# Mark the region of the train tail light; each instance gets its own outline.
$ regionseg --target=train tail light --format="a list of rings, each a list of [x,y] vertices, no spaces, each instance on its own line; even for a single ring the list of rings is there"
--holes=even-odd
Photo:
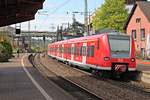
[[[131,61],[134,62],[135,62],[135,58],[132,58]]]
[[[111,59],[108,57],[104,57],[105,62],[106,61],[109,61]]]

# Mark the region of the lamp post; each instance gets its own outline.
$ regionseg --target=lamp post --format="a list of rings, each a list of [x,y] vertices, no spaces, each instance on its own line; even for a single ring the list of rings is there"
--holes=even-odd
[[[19,43],[19,39],[21,28],[21,23],[17,24],[15,24],[16,34],[17,36],[18,34],[17,45],[18,49],[17,50],[17,55],[19,58],[19,50],[20,48]]]

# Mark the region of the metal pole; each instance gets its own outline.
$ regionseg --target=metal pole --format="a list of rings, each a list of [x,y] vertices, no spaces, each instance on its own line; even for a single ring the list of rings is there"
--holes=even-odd
[[[46,36],[44,34],[43,36],[44,48],[44,56],[43,54],[44,58],[46,54]]]
[[[88,30],[88,35],[92,35],[90,34],[91,32],[91,21],[90,16],[91,18],[90,11],[89,13],[88,17],[89,15],[88,22],[89,23]]]
[[[59,29],[60,30],[58,25],[57,27],[57,32],[56,41],[59,41],[59,31],[60,33]]]
[[[84,13],[85,11],[84,16],[85,29],[85,33],[87,34],[88,30],[88,24],[87,26],[88,22],[88,4],[87,0],[84,0],[85,4],[85,9]]]
[[[61,38],[61,42],[63,39],[63,27],[62,25],[60,30]]]
[[[19,51],[20,47],[19,42],[20,36],[20,32],[18,35],[17,45],[18,49],[17,52],[18,56],[17,54],[18,58],[19,56],[20,49]],[[18,24],[15,24],[15,29],[20,29],[21,32],[21,23]]]
[[[29,52],[31,49],[31,45],[30,32],[30,21],[28,21],[28,35],[29,47]]]
[[[17,57],[19,57],[19,51],[20,53],[19,48],[19,36],[18,39],[17,44],[18,48],[17,53],[18,54]]]

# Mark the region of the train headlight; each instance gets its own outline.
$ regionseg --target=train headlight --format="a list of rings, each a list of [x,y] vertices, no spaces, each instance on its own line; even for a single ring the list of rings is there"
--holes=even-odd
[[[109,61],[111,59],[108,57],[104,57],[105,62],[106,61]]]
[[[131,61],[134,62],[135,62],[135,58],[132,58]]]

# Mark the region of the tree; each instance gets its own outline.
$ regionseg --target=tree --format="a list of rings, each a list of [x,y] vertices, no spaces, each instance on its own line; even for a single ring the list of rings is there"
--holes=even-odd
[[[85,28],[84,24],[79,23],[81,22],[75,21],[74,21],[69,27],[64,29],[63,32],[67,32],[67,33],[75,35],[79,35],[82,36],[84,32],[84,28]]]
[[[1,42],[0,43],[0,62],[4,62],[9,60],[7,59],[10,59],[12,56],[12,48],[11,44],[7,41],[6,40]]]
[[[92,22],[93,24],[93,26],[95,30],[108,29],[115,29],[113,30],[123,31],[123,27],[127,19],[128,15],[127,10],[125,8],[125,0],[105,0],[105,2],[101,7],[97,9],[96,14]]]

